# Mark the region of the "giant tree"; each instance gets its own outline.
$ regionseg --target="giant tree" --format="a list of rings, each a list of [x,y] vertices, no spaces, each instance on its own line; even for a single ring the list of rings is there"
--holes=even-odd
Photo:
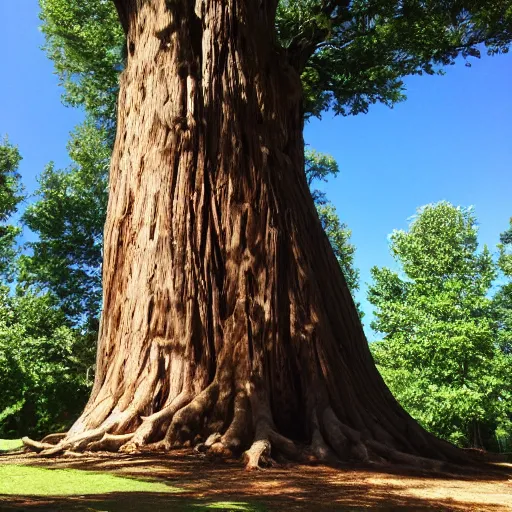
[[[455,460],[465,458],[456,448],[427,434],[395,401],[374,366],[353,300],[316,212],[304,172],[303,124],[305,112],[316,113],[329,106],[340,112],[362,112],[375,101],[391,103],[401,98],[402,75],[433,71],[437,64],[449,64],[460,54],[476,54],[478,42],[487,41],[495,51],[507,46],[510,33],[509,2],[363,1],[306,0],[294,2],[260,1],[114,0],[126,41],[126,66],[120,78],[117,131],[110,172],[110,192],[104,236],[103,305],[94,389],[81,417],[56,447],[39,446],[49,454],[67,449],[108,448],[130,451],[148,444],[166,449],[204,440],[203,448],[221,453],[247,449],[248,467],[254,467],[272,450],[294,458],[310,454],[321,459],[385,459],[418,463],[426,457]]]
[[[24,285],[51,292],[59,301],[59,305],[71,324],[86,332],[91,341],[90,348],[95,350],[95,342],[98,334],[101,299],[101,269],[103,233],[107,204],[107,187],[109,162],[112,149],[109,143],[111,128],[95,116],[89,115],[85,122],[72,133],[68,148],[72,163],[67,169],[57,169],[51,162],[39,177],[39,187],[35,195],[35,199],[26,209],[22,216],[23,224],[38,236],[36,240],[26,244],[26,250],[19,261],[21,270],[19,280]],[[355,248],[350,242],[351,232],[345,224],[341,223],[334,207],[328,200],[325,193],[315,188],[321,183],[338,174],[338,165],[332,157],[312,151],[305,151],[305,169],[308,182],[323,227],[329,238],[352,293],[358,290],[359,273],[354,267]]]

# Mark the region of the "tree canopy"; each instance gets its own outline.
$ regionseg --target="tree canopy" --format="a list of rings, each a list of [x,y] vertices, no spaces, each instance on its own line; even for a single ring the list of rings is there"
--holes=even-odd
[[[278,5],[276,21],[277,42],[302,77],[305,116],[318,116],[329,108],[343,115],[367,112],[370,105],[379,102],[390,106],[405,99],[404,77],[409,75],[441,73],[460,56],[466,59],[480,56],[482,43],[490,54],[508,51],[512,34],[512,8],[509,0],[441,0],[281,0]],[[46,49],[66,89],[64,99],[70,104],[83,106],[96,119],[111,125],[114,118],[116,93],[118,88],[117,76],[124,66],[124,37],[113,3],[100,0],[40,0],[43,29],[47,39]]]
[[[405,99],[403,77],[416,74],[433,74],[454,63],[459,55],[464,58],[480,56],[480,44],[484,43],[491,54],[508,51],[512,32],[512,9],[509,1],[369,0],[350,1],[326,0],[282,0],[278,7],[277,30],[281,45],[285,48],[301,73],[306,99],[305,114],[316,115],[329,108],[340,114],[356,114],[368,111],[369,105],[380,102],[390,106]]]

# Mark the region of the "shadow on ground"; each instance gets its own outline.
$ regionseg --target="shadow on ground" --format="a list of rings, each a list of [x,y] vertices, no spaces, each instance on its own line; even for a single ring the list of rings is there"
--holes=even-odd
[[[182,492],[177,493],[157,492],[114,492],[105,494],[77,495],[70,496],[46,495],[0,495],[0,510],[76,511],[141,512],[173,511],[180,512],[199,512],[212,510],[256,512],[271,511],[356,511],[369,509],[383,511],[465,511],[493,512],[512,510],[512,467],[478,471],[462,475],[413,472],[398,468],[384,472],[382,468],[332,468],[321,466],[284,465],[262,471],[246,472],[238,461],[227,461],[204,458],[185,452],[173,452],[170,456],[137,455],[83,457],[78,459],[57,458],[48,460],[29,456],[0,458],[0,463],[19,464],[58,469],[70,468],[80,470],[107,472],[139,481],[153,480]]]

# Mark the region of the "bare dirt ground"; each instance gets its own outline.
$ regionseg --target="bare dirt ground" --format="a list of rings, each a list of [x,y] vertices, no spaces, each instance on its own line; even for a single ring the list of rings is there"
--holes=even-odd
[[[103,455],[68,458],[43,459],[28,455],[0,457],[0,464],[34,465],[47,468],[67,468],[110,472],[136,478],[154,478],[183,489],[183,493],[173,495],[153,493],[120,493],[105,495],[60,497],[46,496],[0,496],[0,510],[75,510],[132,511],[191,510],[184,505],[192,500],[244,501],[263,506],[269,511],[357,511],[365,509],[395,511],[470,511],[487,512],[512,511],[512,465],[498,465],[464,474],[436,474],[396,468],[370,467],[331,468],[323,466],[279,465],[266,470],[245,472],[240,461],[203,458],[189,452],[172,452],[169,456],[143,455]]]

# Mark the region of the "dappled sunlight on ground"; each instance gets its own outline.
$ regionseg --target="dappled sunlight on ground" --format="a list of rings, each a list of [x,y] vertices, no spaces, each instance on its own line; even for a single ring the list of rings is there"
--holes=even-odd
[[[100,455],[92,457],[45,459],[25,455],[21,457],[4,456],[0,458],[0,464],[20,464],[58,469],[71,468],[76,470],[103,471],[134,479],[136,483],[149,478],[153,480],[149,485],[166,485],[170,489],[178,489],[182,491],[176,494],[163,493],[155,488],[153,492],[117,492],[105,491],[95,496],[85,496],[84,492],[68,498],[60,496],[31,497],[21,492],[16,496],[0,496],[0,510],[98,510],[139,512],[210,510],[215,506],[217,510],[274,511],[347,511],[368,509],[420,511],[424,510],[493,512],[512,510],[512,468],[494,466],[490,469],[459,475],[425,473],[396,468],[384,471],[383,467],[335,468],[321,466],[281,465],[266,470],[250,472],[244,471],[241,461],[228,461],[203,457],[185,451],[163,456],[148,454],[137,455]],[[0,466],[3,476],[6,469]]]

